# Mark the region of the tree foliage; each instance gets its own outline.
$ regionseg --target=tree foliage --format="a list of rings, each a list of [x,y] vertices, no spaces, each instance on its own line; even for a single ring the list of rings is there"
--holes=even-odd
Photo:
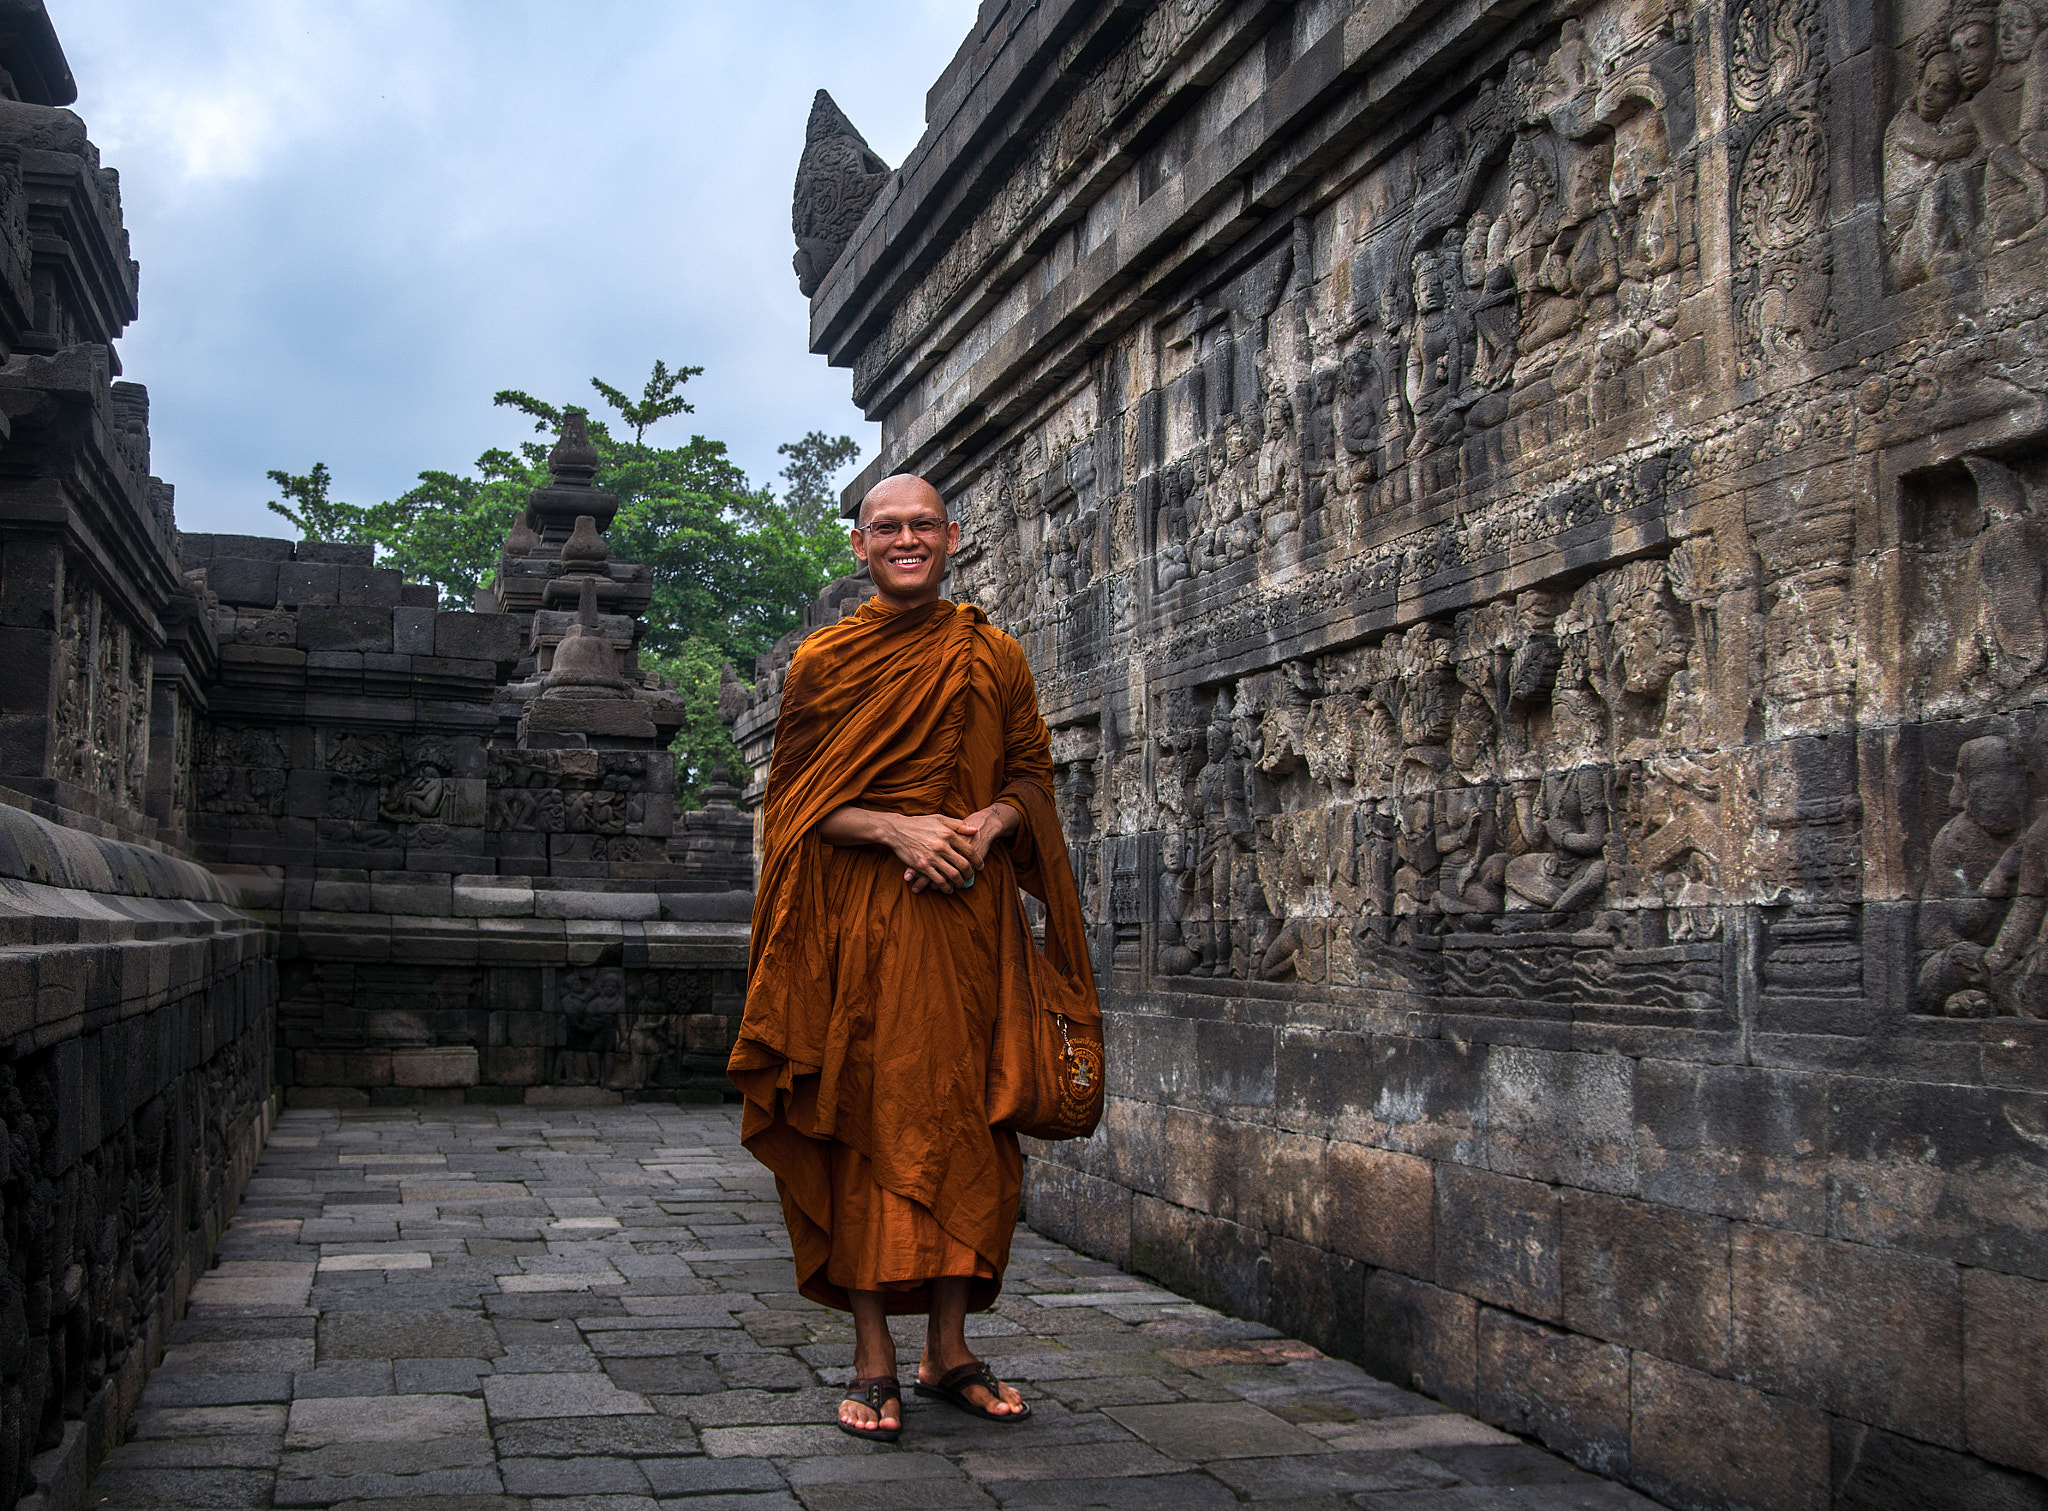
[[[619,423],[620,433],[593,416],[588,429],[601,459],[594,486],[619,495],[621,507],[607,535],[615,558],[648,564],[654,579],[642,660],[675,680],[691,708],[691,722],[676,742],[691,786],[708,779],[712,763],[724,760],[739,781],[738,754],[715,715],[722,665],[750,672],[754,658],[794,625],[821,587],[854,567],[830,479],[859,455],[855,441],[814,431],[783,447],[782,490],[753,486],[720,442],[697,434],[674,447],[649,444],[646,433],[663,420],[692,411],[682,387],[703,369],[656,362],[638,400],[596,377],[591,383]],[[548,484],[547,455],[568,407],[510,388],[494,394],[494,404],[529,418],[537,438],[483,452],[469,472],[422,471],[416,486],[397,499],[361,508],[331,499],[330,470],[318,462],[307,475],[269,472],[283,499],[269,505],[310,539],[374,542],[380,563],[437,587],[445,608],[468,607],[478,589],[493,585],[500,546],[533,489]]]

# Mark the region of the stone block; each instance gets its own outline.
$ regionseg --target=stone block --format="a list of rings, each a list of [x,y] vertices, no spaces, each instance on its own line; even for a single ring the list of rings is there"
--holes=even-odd
[[[530,705],[522,721],[522,730],[543,734],[585,735],[613,739],[652,739],[655,728],[647,705],[632,698],[601,699],[541,698]]]
[[[755,894],[751,891],[728,890],[712,892],[664,892],[659,894],[661,918],[666,921],[706,922],[751,922]]]
[[[615,921],[644,921],[658,919],[661,911],[661,898],[653,892],[600,892],[541,889],[534,893],[534,913],[539,918]]]
[[[434,655],[445,658],[493,662],[503,666],[517,661],[522,653],[517,617],[506,614],[480,614],[461,612],[437,612],[434,619],[435,633]]]
[[[1482,1161],[1480,1131],[1485,1117],[1487,1045],[1467,1041],[1290,1029],[1280,1034],[1275,1048],[1275,1109],[1282,1126],[1349,1142],[1430,1158],[1476,1164]]]
[[[415,584],[407,583],[402,586],[400,603],[406,607],[434,609],[440,602],[439,589],[430,583]]]
[[[1137,1273],[1150,1276],[1195,1299],[1236,1315],[1263,1316],[1270,1269],[1258,1231],[1194,1212],[1151,1197],[1133,1197],[1131,1216],[1131,1266]]]
[[[382,608],[396,608],[402,601],[403,575],[400,571],[370,566],[345,565],[338,567],[338,600],[341,605]]]
[[[407,656],[432,657],[435,653],[435,612],[432,608],[400,607],[393,613],[393,648],[396,653]]]
[[[524,1105],[547,1107],[583,1107],[619,1105],[624,1099],[619,1091],[591,1086],[533,1086],[527,1088],[524,1095]]]
[[[366,1087],[391,1085],[393,1080],[392,1056],[388,1051],[330,1051],[299,1049],[294,1053],[294,1079],[300,1087]]]
[[[1672,1505],[1753,1507],[1760,1511],[1825,1511],[1831,1500],[1829,1423],[1825,1414],[1757,1390],[1637,1353],[1631,1370],[1631,1482]]]
[[[1279,1331],[1341,1358],[1356,1358],[1361,1351],[1365,1328],[1365,1291],[1369,1269],[1351,1258],[1275,1236],[1269,1243],[1270,1278],[1265,1322]]]
[[[1625,1349],[1483,1307],[1478,1312],[1476,1331],[1476,1415],[1516,1433],[1532,1437],[1584,1467],[1612,1478],[1628,1477],[1630,1425],[1630,1357]]]
[[[1832,1423],[1831,1463],[1834,1511],[2041,1511],[2048,1503],[2048,1489],[2033,1475],[1998,1468],[1966,1453],[1954,1452],[1838,1417]]]
[[[533,916],[536,895],[529,880],[473,874],[454,875],[452,882],[451,902],[455,917],[489,918]]]
[[[1732,1326],[1728,1224],[1725,1219],[1567,1189],[1561,1196],[1563,1321],[1574,1330],[1647,1351],[1709,1373],[1727,1374]]]
[[[488,1084],[507,1086],[530,1086],[538,1084],[543,1078],[545,1071],[545,1053],[539,1047],[487,1047],[481,1051],[481,1079]]]
[[[1486,1058],[1486,1167],[1497,1172],[1590,1190],[1629,1194],[1636,1188],[1633,1078],[1636,1061],[1628,1056],[1554,1052],[1496,1044]]]
[[[1263,1120],[1270,1117],[1274,1093],[1274,1030],[1265,1024],[1204,1021],[1194,1024],[1194,1064],[1197,1080],[1193,1089],[1203,1108],[1232,1118]]]
[[[1435,1177],[1432,1162],[1412,1156],[1338,1141],[1328,1145],[1324,1173],[1329,1211],[1323,1228],[1330,1248],[1371,1265],[1427,1280],[1435,1274]]]
[[[408,872],[373,872],[370,890],[372,912],[397,915],[448,916],[453,912],[451,883],[448,879]]]
[[[312,888],[313,908],[320,911],[345,912],[367,912],[371,910],[371,892],[368,871],[338,868],[321,870],[316,873]]]
[[[333,606],[337,600],[338,583],[337,568],[330,564],[296,562],[282,565],[277,572],[276,599],[290,609],[319,606]]]
[[[1331,1191],[1326,1169],[1328,1141],[1316,1137],[1262,1129],[1255,1134],[1259,1147],[1254,1156],[1263,1166],[1265,1179],[1260,1206],[1262,1224],[1272,1233],[1318,1248],[1332,1248],[1327,1233],[1329,1215],[1336,1193]],[[1106,1044],[1106,1057],[1117,1052]]]
[[[299,541],[292,552],[300,563],[310,562],[353,567],[367,567],[373,564],[375,549],[373,544],[361,542],[323,542]]]
[[[1949,1447],[1963,1446],[1963,1309],[1959,1276],[1952,1265],[1830,1240],[1740,1225],[1732,1233],[1733,1371],[1737,1378],[1784,1397]]]
[[[1828,1091],[1830,1232],[1838,1238],[2048,1280],[2048,1244],[2042,1240],[2048,1205],[2039,1194],[2048,1172],[2048,1095],[2029,1091],[1848,1075],[1830,1080]]]
[[[299,646],[309,652],[316,650],[370,652],[390,652],[392,648],[392,614],[388,608],[346,607],[304,609],[298,614]]]
[[[1562,1321],[1561,1242],[1558,1193],[1546,1185],[1444,1162],[1436,1166],[1435,1248],[1437,1284],[1539,1320]]]
[[[1967,1447],[1995,1463],[2048,1478],[2048,1311],[2048,1283],[1974,1268],[1963,1271],[1964,1327],[1964,1387]]]
[[[1441,1399],[1459,1409],[1470,1409],[1475,1399],[1477,1373],[1476,1328],[1478,1304],[1469,1297],[1388,1271],[1371,1271],[1365,1290],[1360,1362],[1376,1376]]]
[[[224,558],[217,555],[206,567],[208,584],[224,603],[238,606],[272,608],[279,600],[281,565],[280,561],[234,557]]]
[[[315,1449],[335,1445],[369,1443],[418,1443],[437,1438],[489,1438],[485,1401],[454,1395],[393,1396],[319,1399],[293,1402],[284,1442],[287,1449]]]

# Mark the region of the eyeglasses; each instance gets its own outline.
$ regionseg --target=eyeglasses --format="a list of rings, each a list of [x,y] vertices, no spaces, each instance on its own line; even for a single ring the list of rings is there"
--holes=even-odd
[[[909,530],[920,542],[933,542],[949,522],[929,517],[897,522],[882,522],[874,525],[853,527],[864,533],[870,542],[895,540]]]

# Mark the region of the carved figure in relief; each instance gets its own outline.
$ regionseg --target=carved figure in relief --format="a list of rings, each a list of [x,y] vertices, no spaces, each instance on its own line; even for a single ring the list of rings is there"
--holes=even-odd
[[[1968,109],[1984,154],[1984,210],[1986,227],[1995,243],[2009,243],[2025,235],[2048,214],[2048,180],[2024,148],[2030,76],[2037,69],[2033,55],[2039,24],[2026,0],[2004,0],[1993,8],[1963,0],[1951,14],[1949,41],[1958,58],[1960,79],[1969,96]]]
[[[1254,357],[1261,387],[1262,437],[1258,458],[1256,497],[1264,515],[1288,515],[1286,522],[1267,519],[1266,537],[1276,540],[1291,524],[1298,524],[1299,494],[1296,418],[1283,378],[1276,370],[1268,352],[1263,350]]]
[[[2031,0],[1954,0],[1942,20],[1922,36],[1913,93],[1888,125],[1885,141],[1885,225],[1894,281],[1906,289],[1955,267],[1971,253],[2007,245],[2029,236],[2048,219],[2048,35]]]
[[[1164,976],[1185,976],[1193,971],[1201,959],[1183,929],[1183,922],[1194,910],[1195,871],[1190,853],[1190,836],[1172,830],[1163,837],[1159,883],[1159,908],[1157,970]]]
[[[2020,833],[2026,798],[2025,762],[2006,736],[1985,736],[1968,742],[1960,749],[1949,801],[1957,813],[1935,837],[1922,894],[1919,931],[1922,961],[1916,985],[1920,1009],[1959,1017],[2048,1016],[2048,951],[2044,951],[2043,926],[2048,919],[2048,817]]]
[[[1443,254],[1431,249],[1416,253],[1411,266],[1415,316],[1409,339],[1405,392],[1414,420],[1413,444],[1419,451],[1448,443],[1462,433],[1468,399],[1464,397],[1469,359],[1469,337],[1464,312],[1449,298]]]
[[[1582,134],[1600,73],[1599,62],[1584,35],[1583,22],[1575,16],[1564,20],[1558,41],[1540,81],[1538,103],[1557,132],[1568,137]]]
[[[1249,870],[1256,885],[1254,855],[1256,832],[1246,797],[1243,763],[1234,757],[1227,702],[1220,699],[1217,716],[1206,733],[1207,760],[1198,778],[1198,802],[1201,824],[1197,857],[1194,912],[1200,939],[1198,976],[1228,974],[1232,952],[1232,915],[1243,873]]]
[[[1395,804],[1396,824],[1392,907],[1395,941],[1406,944],[1423,934],[1434,932],[1436,881],[1441,861],[1436,846],[1435,800],[1426,794],[1398,800]]]
[[[1331,884],[1332,901],[1353,919],[1351,938],[1356,943],[1369,938],[1384,940],[1393,918],[1396,847],[1396,820],[1383,803],[1369,802],[1358,805],[1346,819],[1340,820],[1339,843]]]
[[[2025,763],[2006,736],[1985,736],[1966,742],[1960,749],[1948,800],[1954,813],[1937,834],[1930,848],[1927,875],[1921,891],[1919,939],[1923,954],[1947,952],[1960,945],[1967,948],[1923,972],[1923,984],[1936,1007],[1965,980],[1974,978],[1974,967],[2001,920],[2000,900],[2011,895],[2018,855],[2015,844],[2024,823],[2027,789]]]
[[[2010,692],[2041,671],[2048,658],[2048,521],[2040,517],[2026,483],[2009,468],[1987,458],[1972,455],[1964,459],[1976,482],[1978,498],[1985,511],[1986,525],[1969,547],[1967,581],[1975,596],[1974,619],[1961,643],[1964,654],[1980,668],[1998,688]]]
[[[1680,293],[1676,275],[1680,260],[1680,234],[1677,189],[1672,177],[1669,138],[1657,92],[1641,81],[1625,86],[1631,93],[1617,101],[1604,94],[1600,105],[1603,117],[1611,110],[1623,111],[1615,121],[1609,193],[1624,231],[1620,257],[1618,303],[1623,325],[1602,346],[1603,364],[1611,369],[1658,354],[1674,345]]]
[[[1613,313],[1614,295],[1621,283],[1621,252],[1619,230],[1607,195],[1611,171],[1611,143],[1581,143],[1573,150],[1566,176],[1565,200],[1560,229],[1546,255],[1539,279],[1559,297],[1550,305],[1548,325],[1524,346],[1540,346],[1570,334],[1585,323],[1603,324]]]
[[[1438,859],[1437,888],[1431,899],[1432,910],[1447,915],[1497,912],[1502,908],[1504,879],[1509,860],[1502,848],[1497,821],[1495,784],[1485,783],[1472,786],[1448,787],[1437,792],[1434,843]]]
[[[1537,792],[1518,799],[1519,826],[1524,834],[1550,847],[1517,855],[1506,864],[1507,909],[1570,913],[1598,902],[1609,880],[1605,851],[1609,833],[1609,808],[1604,771],[1595,765],[1546,774]]]
[[[1956,55],[1944,48],[1925,57],[1913,96],[1888,125],[1884,139],[1885,187],[1884,222],[1895,282],[1906,289],[1949,270],[1964,254],[1975,232],[1971,166],[1979,142],[1975,125],[1967,113],[1956,109],[1964,94]]]
[[[1387,396],[1375,346],[1371,340],[1360,340],[1345,357],[1341,369],[1342,405],[1341,435],[1344,449],[1355,459],[1352,482],[1369,481],[1379,474],[1378,455],[1382,448]]]
[[[1156,516],[1155,533],[1155,579],[1158,590],[1163,593],[1176,583],[1194,576],[1190,558],[1188,512],[1189,476],[1185,464],[1164,469],[1160,479],[1162,503]]]

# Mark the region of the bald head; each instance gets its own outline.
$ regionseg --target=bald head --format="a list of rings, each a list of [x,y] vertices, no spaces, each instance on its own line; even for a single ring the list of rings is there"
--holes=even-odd
[[[923,479],[912,474],[895,474],[881,480],[863,497],[857,516],[859,524],[866,525],[875,510],[888,507],[901,512],[931,512],[942,518],[949,518],[946,504],[939,492]]]

